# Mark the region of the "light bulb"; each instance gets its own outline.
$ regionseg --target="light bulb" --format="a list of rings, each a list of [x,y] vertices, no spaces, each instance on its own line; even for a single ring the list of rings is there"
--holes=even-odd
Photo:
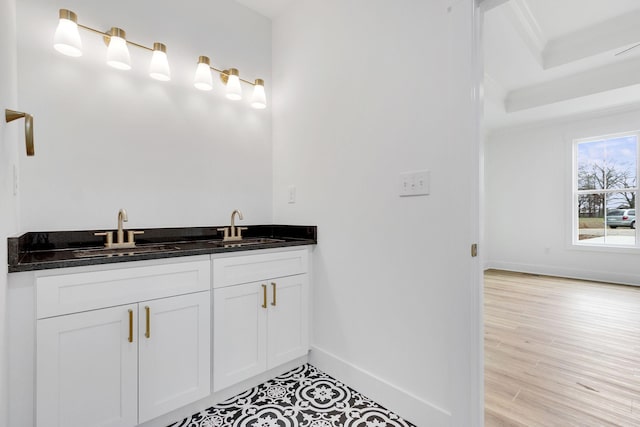
[[[264,85],[264,81],[261,79],[256,79],[255,81],[253,95],[252,94],[251,107],[258,109],[262,109],[266,108],[266,97]]]
[[[170,81],[170,71],[166,51],[166,47],[164,44],[155,42],[153,49],[153,53],[150,65],[149,72],[150,77],[162,81]]]
[[[242,99],[242,90],[240,85],[239,74],[238,70],[234,68],[228,69],[228,78],[226,83],[227,89],[226,97],[231,100],[238,100]]]
[[[205,56],[200,56],[198,61],[198,65],[195,73],[194,82],[194,86],[198,89],[207,91],[212,89],[213,85],[210,66],[210,59]]]
[[[65,9],[59,9],[59,23],[56,29],[54,37],[54,48],[61,53],[68,56],[77,57],[82,56],[82,46],[77,24],[77,15],[72,11]]]
[[[119,70],[131,70],[130,57],[126,42],[126,34],[124,30],[114,27],[109,31],[110,38],[107,53],[107,64]]]

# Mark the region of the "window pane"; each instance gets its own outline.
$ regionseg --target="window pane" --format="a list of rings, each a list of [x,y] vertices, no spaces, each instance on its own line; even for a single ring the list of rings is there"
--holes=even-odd
[[[635,188],[637,184],[637,137],[633,135],[602,140],[579,143],[577,153],[577,168],[578,190],[618,189],[627,188]]]
[[[635,210],[630,208],[635,201],[635,193],[612,193],[607,195],[606,201],[607,207],[607,212],[605,220],[607,227],[605,231],[605,240],[607,244],[616,245],[635,245],[636,241],[635,219]]]
[[[589,194],[587,195],[579,195],[578,200],[578,240],[582,243],[604,243],[605,230],[604,223],[604,208],[605,194]]]
[[[631,193],[597,193],[599,194],[578,195],[578,240],[584,244],[597,244],[628,246],[635,246],[636,240],[635,221],[635,210],[624,206]],[[604,205],[607,207],[605,215]]]
[[[631,209],[635,207],[635,192],[620,192],[618,193],[611,193],[607,195],[606,205],[607,207],[607,213],[610,214],[614,210],[621,212],[625,210]]]
[[[637,171],[637,142],[635,136],[627,136],[625,137],[610,139],[605,141],[605,156],[604,163],[605,167],[607,184],[606,188],[612,189],[635,188],[637,184],[636,169]]]
[[[605,141],[591,141],[577,144],[577,167],[578,189],[583,190],[604,189],[605,181],[604,170],[605,148]]]

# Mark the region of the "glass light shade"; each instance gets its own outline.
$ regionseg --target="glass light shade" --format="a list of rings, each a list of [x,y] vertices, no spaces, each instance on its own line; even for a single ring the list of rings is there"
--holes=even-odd
[[[265,92],[264,83],[261,79],[256,79],[253,93],[251,103],[251,107],[258,109],[262,109],[266,108],[266,96]]]
[[[163,44],[159,43],[154,43],[154,48],[150,65],[149,72],[150,77],[162,81],[170,81],[170,71],[166,52],[166,48]]]
[[[82,46],[77,24],[77,23],[72,20],[67,18],[75,18],[75,13],[61,9],[60,14],[63,15],[63,12],[68,12],[65,18],[61,17],[54,36],[54,48],[61,53],[68,56],[77,57],[82,56]]]
[[[194,79],[194,85],[197,89],[207,91],[211,90],[213,86],[210,64],[209,58],[205,56],[200,56]]]
[[[124,38],[124,31],[112,28],[110,39],[107,51],[107,64],[119,70],[131,70],[131,64],[129,52]]]
[[[234,69],[230,69],[229,72],[228,79],[226,84],[227,90],[226,97],[231,100],[242,100],[242,91],[240,83],[238,70]]]

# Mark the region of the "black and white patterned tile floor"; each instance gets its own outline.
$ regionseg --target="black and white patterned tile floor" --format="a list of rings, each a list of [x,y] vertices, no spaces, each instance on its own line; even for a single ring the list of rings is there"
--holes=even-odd
[[[307,364],[286,373],[177,423],[168,427],[416,427],[410,423],[359,393],[312,366]]]

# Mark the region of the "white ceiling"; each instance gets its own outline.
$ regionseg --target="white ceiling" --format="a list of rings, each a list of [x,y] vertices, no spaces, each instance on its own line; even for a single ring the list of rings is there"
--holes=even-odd
[[[613,54],[640,42],[640,0],[484,0],[484,20],[483,33],[485,77],[485,128],[491,129],[591,112],[598,110],[640,105],[640,47],[618,56]]]
[[[640,0],[483,0],[481,4],[484,12],[483,40],[485,76],[484,82],[485,112],[484,126],[488,130],[609,109],[640,106],[640,47],[618,56],[613,54],[640,42]],[[271,19],[278,17],[297,0],[235,0],[240,3]]]
[[[283,13],[290,4],[295,0],[235,0],[244,5],[266,17],[273,19]]]

